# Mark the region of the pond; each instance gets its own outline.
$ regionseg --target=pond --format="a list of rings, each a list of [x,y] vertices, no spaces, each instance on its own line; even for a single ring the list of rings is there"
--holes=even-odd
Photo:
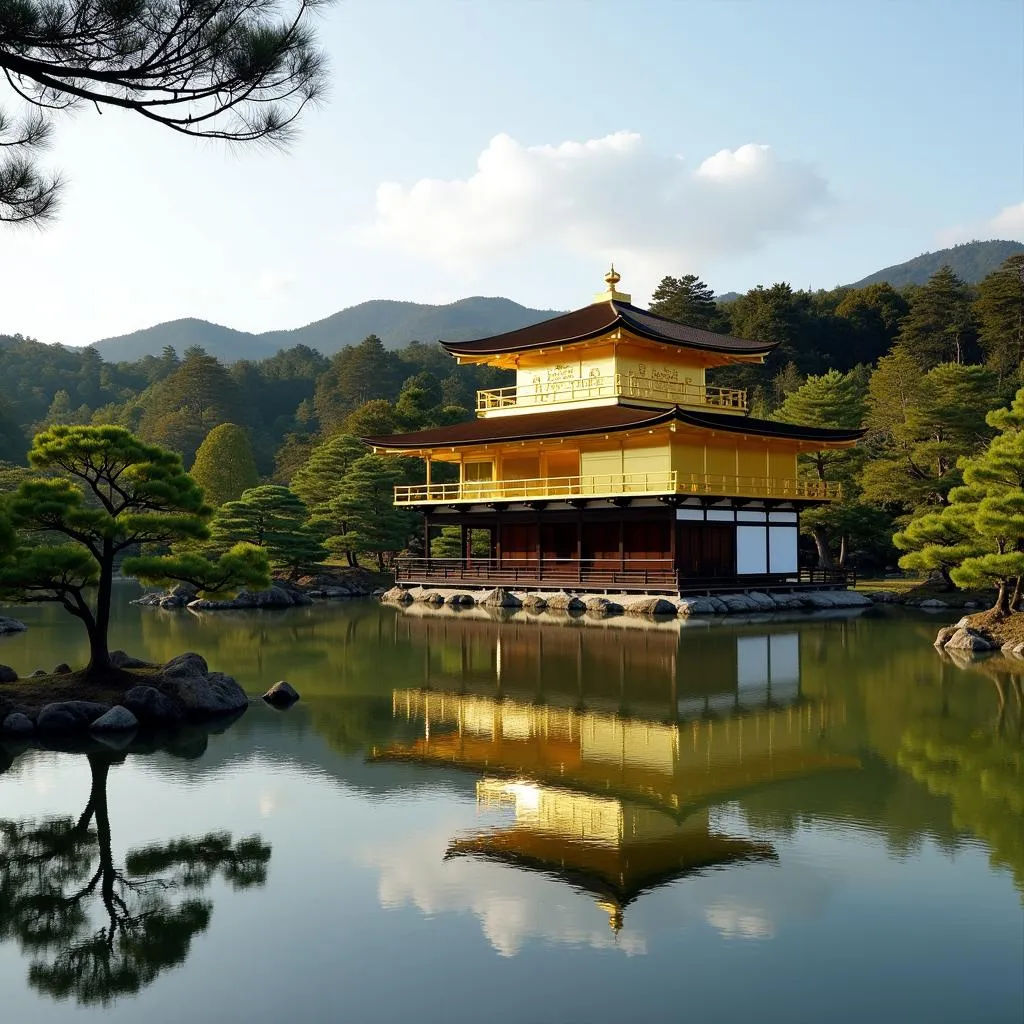
[[[936,620],[891,610],[740,622],[633,624],[623,618],[602,620],[397,610],[366,601],[269,613],[194,614],[131,608],[129,586],[119,588],[113,645],[156,661],[193,649],[256,693],[287,677],[304,699],[286,714],[257,704],[230,726],[186,732],[165,750],[81,754],[0,748],[0,986],[4,1020],[46,1022],[320,1021],[556,1022],[908,1021],[1018,1023],[1024,1018],[1024,786],[1019,678],[1001,657],[963,668],[931,649]],[[18,609],[31,629],[0,641],[0,659],[24,673],[86,656],[80,629],[55,608]]]

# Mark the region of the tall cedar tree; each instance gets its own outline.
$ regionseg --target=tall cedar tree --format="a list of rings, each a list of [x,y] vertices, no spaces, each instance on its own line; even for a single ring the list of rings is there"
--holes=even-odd
[[[347,434],[338,434],[315,448],[304,465],[293,474],[292,488],[308,507],[312,519],[320,521],[327,534],[335,537],[347,533],[347,527],[344,521],[336,521],[328,511],[328,507],[339,492],[343,481],[354,463],[367,454],[366,448],[357,438]],[[354,553],[335,544],[331,550],[336,554],[344,556],[351,566],[355,564]],[[332,524],[328,529],[326,521]]]
[[[28,458],[33,467],[56,475],[45,479],[26,479],[5,504],[15,537],[7,536],[7,553],[0,566],[0,593],[22,602],[56,602],[84,623],[90,642],[89,675],[98,676],[111,668],[108,645],[114,565],[123,557],[123,571],[146,581],[185,580],[209,592],[245,585],[267,586],[267,558],[255,548],[240,545],[225,552],[216,563],[196,555],[181,556],[124,557],[142,545],[168,545],[176,541],[206,539],[210,511],[194,481],[184,471],[177,455],[144,443],[120,427],[58,426],[36,436]],[[30,545],[30,541],[53,538],[62,543]]]
[[[352,553],[357,564],[359,554],[366,553],[374,555],[381,570],[385,568],[387,554],[401,551],[406,547],[416,523],[410,512],[394,507],[394,487],[404,481],[402,468],[389,459],[374,455],[364,455],[353,463],[341,482],[337,495],[322,508],[313,523],[319,522],[326,536],[326,545],[332,551]]]
[[[922,370],[928,370],[940,364],[949,362],[962,363],[968,360],[976,335],[976,327],[971,305],[972,297],[970,288],[946,265],[934,274],[926,284],[913,292],[908,313],[901,322],[899,343],[918,363]]]
[[[217,359],[209,355],[199,346],[187,350],[181,365],[165,379],[151,388],[141,399],[144,411],[139,428],[140,434],[147,440],[179,452],[186,463],[191,463],[199,446],[209,430],[221,423],[243,420],[238,388],[228,371]]]
[[[92,781],[86,806],[78,817],[0,820],[0,935],[16,937],[30,958],[29,981],[34,988],[57,999],[74,998],[80,1005],[105,1006],[121,996],[132,996],[187,958],[195,936],[208,929],[213,904],[200,896],[218,875],[239,890],[264,884],[272,848],[253,835],[235,843],[226,831],[175,839],[128,850],[119,864],[108,805],[108,772],[124,755],[94,752],[87,755]]]
[[[854,449],[812,452],[800,457],[803,466],[816,480],[842,486],[843,501],[806,511],[800,525],[814,538],[820,567],[828,568],[833,565],[830,540],[837,533],[840,537],[839,563],[845,563],[846,539],[852,524],[861,522],[865,512],[855,508],[853,500],[854,476],[861,462],[861,451]],[[866,374],[862,369],[843,374],[831,369],[826,374],[809,377],[801,387],[789,394],[773,418],[786,422],[804,426],[851,429],[859,427],[863,418]]]
[[[257,485],[258,475],[251,445],[244,429],[234,423],[226,423],[213,428],[199,447],[190,474],[203,491],[205,500],[214,507],[239,498],[244,491]]]
[[[713,290],[696,275],[688,274],[677,278],[667,276],[662,279],[653,293],[649,308],[654,313],[690,326],[713,331],[726,331],[727,322],[716,302]]]
[[[962,482],[957,459],[975,453],[985,445],[993,432],[986,424],[986,412],[997,398],[998,390],[994,375],[981,366],[946,363],[934,367],[922,376],[913,359],[900,344],[892,355],[881,360],[868,385],[869,458],[864,467],[861,480],[865,500],[902,509],[906,513],[923,512],[929,507],[946,504],[950,489]]]
[[[998,374],[1000,380],[1020,374],[1024,353],[1024,252],[1008,258],[999,269],[985,277],[978,287],[978,295],[974,308],[979,324],[979,343],[985,355],[987,364]]]
[[[134,0],[114,4],[77,0],[22,0],[3,6],[0,18],[0,68],[24,107],[20,117],[0,116],[0,220],[40,222],[54,215],[62,184],[60,176],[44,174],[36,162],[39,151],[51,140],[53,112],[74,106],[121,107],[180,134],[238,142],[265,140],[280,144],[288,141],[296,116],[322,93],[327,67],[309,26],[311,15],[326,0],[301,0],[287,5],[279,0]]]
[[[364,403],[372,399],[394,400],[398,395],[403,375],[400,361],[394,353],[386,350],[380,338],[371,334],[357,346],[348,346],[334,356],[328,368],[317,381],[314,399],[316,414],[323,431],[328,436],[340,431],[347,416]]]
[[[293,576],[317,566],[326,558],[326,552],[318,537],[307,525],[308,514],[307,507],[298,496],[285,486],[264,485],[246,490],[238,500],[225,503],[215,512],[210,531],[210,545],[215,551],[226,550],[239,543],[252,544],[265,551],[272,566],[285,570]]]

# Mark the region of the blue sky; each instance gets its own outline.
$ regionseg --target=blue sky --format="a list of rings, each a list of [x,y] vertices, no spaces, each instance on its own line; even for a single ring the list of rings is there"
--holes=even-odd
[[[0,330],[79,344],[179,317],[196,316],[250,331],[297,326],[372,297],[444,302],[472,294],[504,295],[535,307],[569,308],[588,302],[613,256],[635,301],[644,302],[662,274],[695,272],[721,292],[784,279],[799,287],[830,287],[959,239],[1024,236],[1024,5],[1018,0],[817,0],[542,0],[345,0],[327,11],[319,27],[333,66],[328,103],[303,121],[301,137],[288,153],[184,140],[116,111],[83,110],[60,123],[49,161],[71,180],[60,222],[42,231],[0,228]]]

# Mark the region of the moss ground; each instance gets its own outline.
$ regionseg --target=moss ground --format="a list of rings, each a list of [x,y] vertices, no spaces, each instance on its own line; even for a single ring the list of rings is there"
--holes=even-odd
[[[113,669],[99,678],[87,676],[84,671],[23,678],[11,683],[0,683],[0,707],[35,710],[54,702],[73,700],[88,700],[108,704],[116,704],[128,690],[138,685],[151,685],[159,670],[155,669]]]

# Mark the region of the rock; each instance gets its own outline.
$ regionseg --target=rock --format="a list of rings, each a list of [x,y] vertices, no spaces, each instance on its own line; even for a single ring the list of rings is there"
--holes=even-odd
[[[977,652],[994,650],[996,646],[986,638],[975,632],[962,628],[956,631],[953,635],[944,645],[944,649],[958,651],[973,651]]]
[[[586,611],[594,615],[604,616],[622,613],[624,609],[622,605],[616,602],[611,601],[604,597],[598,596],[594,596],[585,601],[585,605]]]
[[[190,610],[199,611],[245,609],[280,609],[300,605],[310,605],[313,599],[303,593],[289,589],[278,583],[268,589],[255,592],[243,589],[232,599],[209,599],[205,598],[190,600],[187,605]]]
[[[444,604],[444,599],[443,595],[435,591],[429,591],[421,594],[416,600],[429,605],[439,607]]]
[[[445,603],[450,606],[457,607],[455,606],[472,607],[475,603],[475,599],[469,594],[456,593],[451,595],[446,599]]]
[[[137,728],[139,723],[135,715],[127,708],[122,705],[116,705],[91,723],[90,730],[96,732],[120,732],[133,730]]]
[[[109,705],[88,701],[77,700],[51,703],[43,707],[37,718],[36,727],[39,732],[65,733],[72,732],[84,732],[94,722],[110,710]]]
[[[547,598],[546,603],[549,610],[570,612],[571,611],[586,611],[586,605],[577,597],[564,592],[560,592],[552,595]]]
[[[373,590],[371,595],[378,598],[382,598],[386,593],[386,589],[382,587]]]
[[[202,677],[208,675],[209,669],[206,660],[199,654],[192,652],[186,652],[172,659],[163,665],[161,669],[161,674],[164,678],[173,677]]]
[[[26,624],[18,620],[12,618],[0,617],[0,634],[6,634],[25,631],[27,628]]]
[[[153,667],[151,664],[142,660],[129,655],[124,650],[117,650],[110,653],[110,659],[111,663],[114,667],[122,669],[143,668]]]
[[[385,603],[403,604],[410,604],[414,599],[408,589],[396,586],[381,594],[381,601]]]
[[[633,602],[625,609],[626,614],[633,615],[642,615],[663,616],[668,615],[675,616],[677,612],[675,605],[664,598],[654,597],[646,597]]]
[[[220,714],[248,707],[248,698],[241,686],[232,677],[214,671],[206,675],[190,675],[179,672],[169,677],[165,675],[159,686],[161,692],[179,702],[185,710],[186,716],[197,717]],[[200,656],[191,654],[194,659]]]
[[[122,705],[130,711],[142,725],[152,728],[172,727],[182,723],[185,717],[183,709],[168,697],[152,686],[143,685],[132,688],[123,696]]]
[[[959,629],[964,628],[969,628],[971,620],[969,616],[962,616],[955,625],[955,628]]]
[[[901,603],[902,599],[900,595],[892,591],[886,591],[876,591],[868,592],[865,596],[869,598],[873,603],[882,604],[886,604]]]
[[[750,612],[756,610],[756,605],[744,594],[723,594],[720,598],[729,613]]]
[[[767,611],[773,611],[777,609],[778,605],[775,599],[771,596],[765,593],[753,591],[746,595],[748,599],[754,603],[758,610]]]
[[[959,627],[955,626],[940,628],[932,645],[938,648],[944,647],[949,640],[956,634]]]
[[[927,609],[944,609],[949,607],[947,603],[938,599],[932,598],[920,602],[919,607]]]
[[[717,614],[717,610],[711,600],[705,597],[690,597],[680,599],[677,603],[677,615],[684,617],[688,617],[698,615]]]
[[[10,736],[20,737],[33,735],[35,727],[31,719],[23,713],[15,712],[10,714],[4,719],[0,728],[0,734]]]
[[[523,602],[523,607],[532,612],[541,612],[548,608],[548,602],[543,596],[535,594],[529,594],[524,597]]]
[[[1024,643],[1018,643],[1013,647],[1011,652],[1014,657],[1024,658]]]
[[[61,663],[53,669],[52,675],[60,675],[69,674],[74,670],[66,663]]]
[[[36,678],[45,677],[49,674],[43,669],[36,669],[30,674],[29,678]]]
[[[291,706],[299,700],[299,694],[287,681],[281,680],[274,684],[263,696],[264,701],[277,708],[286,708]]]
[[[503,588],[498,587],[485,596],[480,603],[483,607],[494,608],[518,608],[522,607],[522,603],[520,599],[508,591]]]
[[[966,608],[976,609],[980,607],[979,603],[974,601],[967,601],[963,603],[963,607]]]
[[[4,665],[0,665],[0,684],[14,682],[18,680],[18,675],[11,667]]]

